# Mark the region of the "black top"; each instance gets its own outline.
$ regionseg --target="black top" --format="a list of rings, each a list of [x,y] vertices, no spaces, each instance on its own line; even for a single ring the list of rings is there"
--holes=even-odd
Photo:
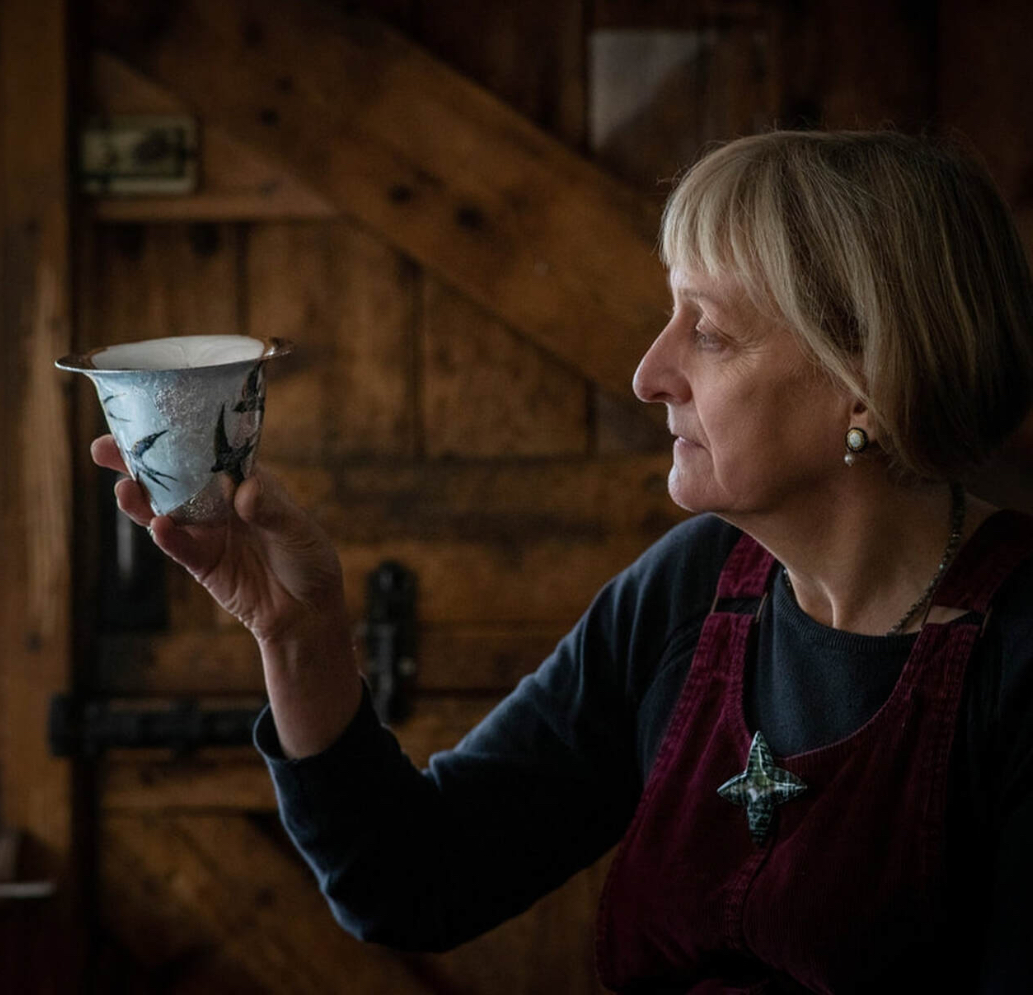
[[[741,533],[709,514],[680,524],[607,585],[549,658],[452,750],[434,755],[426,772],[415,769],[374,714],[367,692],[357,717],[337,742],[315,758],[284,760],[268,710],[258,720],[254,739],[270,765],[285,827],[316,873],[338,921],[355,935],[406,949],[443,950],[470,939],[520,911],[617,844],[632,816],[686,675],[725,559]],[[985,930],[982,992],[1033,990],[1028,897],[1033,891],[1033,598],[1033,561],[1027,561],[1001,591],[969,666],[953,751],[947,825],[948,908],[944,918],[968,938],[973,973],[981,950],[972,948],[971,935]],[[851,735],[883,704],[896,682],[916,636],[864,636],[826,628],[800,610],[780,572],[761,622],[756,659],[748,675],[746,710],[751,726],[762,730],[776,756],[803,752]]]

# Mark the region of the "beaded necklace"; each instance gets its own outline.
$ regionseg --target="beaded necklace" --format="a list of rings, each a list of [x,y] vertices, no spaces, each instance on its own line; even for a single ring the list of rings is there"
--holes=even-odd
[[[888,630],[887,635],[900,634],[920,610],[927,607],[931,601],[936,589],[959,549],[966,512],[966,500],[964,488],[960,483],[951,483],[951,509],[950,532],[942,557],[933,576],[922,593],[899,620]],[[792,594],[796,598],[788,571],[783,566],[783,575]]]

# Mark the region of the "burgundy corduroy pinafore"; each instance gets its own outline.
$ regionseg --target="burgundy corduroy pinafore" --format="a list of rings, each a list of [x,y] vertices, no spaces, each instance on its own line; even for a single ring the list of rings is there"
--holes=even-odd
[[[874,979],[891,980],[910,952],[928,943],[940,883],[949,761],[966,667],[994,594],[1019,563],[1033,552],[1033,518],[1001,511],[987,520],[964,546],[937,591],[935,604],[970,612],[947,624],[925,624],[889,698],[870,720],[842,741],[773,762],[806,782],[806,791],[778,806],[764,842],[751,839],[745,809],[718,795],[718,787],[745,770],[753,736],[743,712],[744,672],[755,642],[756,608],[744,614],[721,609],[730,599],[760,599],[768,588],[776,565],[769,553],[745,535],[732,551],[720,577],[714,609],[705,621],[691,667],[639,805],[612,866],[601,903],[597,941],[600,976],[608,988],[620,992],[770,992],[797,988],[818,992],[884,991]]]

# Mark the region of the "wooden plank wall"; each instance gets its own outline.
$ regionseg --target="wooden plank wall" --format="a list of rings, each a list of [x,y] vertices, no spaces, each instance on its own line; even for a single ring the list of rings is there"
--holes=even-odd
[[[46,726],[50,695],[66,689],[71,681],[72,579],[72,493],[69,400],[51,364],[70,349],[69,227],[66,164],[67,93],[66,16],[62,2],[13,0],[0,8],[0,218],[2,222],[0,329],[0,425],[5,445],[0,481],[0,829],[23,834],[19,863],[14,869],[18,881],[50,880],[57,888],[54,897],[35,901],[0,900],[0,987],[48,994],[73,990],[81,961],[83,924],[77,914],[78,884],[72,859],[74,846],[70,766],[47,755]]]
[[[272,373],[262,455],[334,536],[347,569],[349,602],[361,611],[365,573],[389,556],[415,568],[421,581],[418,698],[398,736],[417,763],[454,742],[524,673],[536,666],[604,581],[678,518],[665,493],[667,455],[654,454],[661,431],[629,401],[633,359],[601,388],[571,354],[558,358],[545,338],[514,329],[512,312],[465,289],[387,224],[341,213],[331,186],[270,167],[270,150],[216,127],[205,164],[213,181],[185,212],[182,206],[104,203],[80,244],[82,342],[115,341],[188,330],[288,335],[300,343],[297,356]],[[102,984],[169,991],[333,991],[348,977],[350,991],[597,992],[592,966],[592,921],[604,865],[586,872],[517,921],[445,958],[398,958],[359,946],[339,932],[276,828],[268,777],[249,751],[220,751],[174,762],[161,754],[109,756],[98,770],[101,946],[97,971]],[[445,4],[388,14],[415,36],[470,60],[456,68],[491,73],[503,96],[574,149],[582,143],[581,4],[488,6],[479,20],[458,19]],[[127,696],[252,694],[262,688],[253,645],[174,570],[168,570],[167,629],[105,634],[92,678],[94,691]],[[111,50],[92,58],[97,109],[183,108],[184,96],[163,61],[141,69],[108,33]],[[567,25],[529,60],[525,43],[547,15]],[[546,153],[576,175],[585,172],[571,152]],[[80,391],[81,416],[97,425],[96,400]],[[541,144],[526,126],[499,113],[501,126]],[[458,89],[457,107],[471,105],[466,89]],[[262,25],[268,6],[250,6]],[[640,243],[649,260],[651,234]]]
[[[666,496],[667,434],[631,400],[628,382],[639,350],[662,319],[662,276],[650,275],[653,227],[671,176],[707,142],[773,124],[921,127],[958,118],[983,129],[989,148],[1000,140],[978,100],[966,105],[963,4],[897,3],[635,2],[631,0],[487,0],[460,10],[442,0],[369,0],[364,4],[185,3],[171,21],[150,5],[97,0],[88,84],[92,111],[187,110],[203,117],[205,186],[196,197],[158,202],[104,201],[76,238],[78,342],[83,345],[186,332],[281,334],[298,340],[298,354],[272,371],[262,457],[329,530],[345,563],[349,602],[361,612],[365,573],[387,556],[407,562],[420,575],[420,653],[416,708],[398,735],[417,763],[450,744],[543,657],[603,582],[679,517]],[[99,990],[186,992],[331,991],[393,992],[596,992],[591,951],[594,904],[605,865],[590,869],[517,921],[445,958],[398,957],[354,944],[335,927],[277,828],[267,774],[247,750],[213,751],[177,761],[163,754],[109,756],[97,769],[102,942],[95,952]],[[122,696],[253,696],[262,689],[251,641],[178,570],[164,570],[167,624],[160,631],[107,631],[83,667],[91,691]],[[589,128],[591,40],[601,32],[659,29],[691,34],[703,55],[679,69],[625,127],[597,142]],[[630,261],[626,272],[603,252],[588,259],[587,270],[610,266],[609,307],[549,271],[556,252],[588,252],[568,219],[622,204],[624,221],[606,221]],[[92,498],[111,484],[78,454],[90,562],[106,555],[97,538],[110,507]],[[331,139],[353,128],[355,114],[372,137],[363,176],[350,174],[342,157],[361,148],[353,134],[334,152]],[[537,264],[547,284],[539,305],[498,273]],[[392,89],[401,73],[419,75],[430,129]],[[363,99],[332,98],[343,51],[367,69],[350,80]],[[76,385],[75,404],[84,435],[100,427],[99,409],[87,386]],[[383,118],[407,121],[406,145],[385,132],[370,79],[394,97]],[[1020,196],[1027,155],[1019,149],[1005,168]],[[361,8],[400,33],[338,17]],[[984,37],[997,38],[1009,24],[987,15]],[[611,350],[616,313],[632,330]],[[972,58],[993,60],[989,41]]]

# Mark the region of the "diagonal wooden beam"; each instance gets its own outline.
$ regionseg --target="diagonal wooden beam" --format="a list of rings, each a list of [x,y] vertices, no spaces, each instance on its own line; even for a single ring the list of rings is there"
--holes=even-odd
[[[360,992],[364,995],[433,995],[435,989],[420,982],[402,959],[378,945],[363,945],[344,933],[333,919],[310,874],[285,843],[279,843],[246,815],[198,814],[133,815],[113,812],[103,819],[106,845],[102,854],[101,910],[104,927],[115,935],[126,952],[163,979],[174,978],[175,988],[155,980],[155,986],[180,992],[227,991],[223,983],[205,978],[205,965],[222,958],[231,965],[238,980],[229,990],[304,995],[325,992]]]
[[[665,282],[654,248],[659,205],[642,199],[538,129],[507,106],[381,24],[307,0],[285,5],[274,0],[238,0],[222,3],[188,0],[174,5],[97,0],[95,42],[194,107],[201,118],[283,166],[338,209],[353,216],[521,332],[608,389],[626,396],[637,360],[664,322]]]
[[[218,221],[287,218],[325,218],[338,216],[339,212],[296,180],[293,175],[268,163],[247,146],[224,133],[218,126],[205,126],[199,164],[203,182],[201,191],[191,195],[135,197],[103,196],[92,199],[93,216],[104,221],[150,222],[157,221]],[[91,52],[89,72],[90,86],[88,113],[105,116],[145,114],[174,115],[191,112],[175,94],[157,85],[106,52]]]

